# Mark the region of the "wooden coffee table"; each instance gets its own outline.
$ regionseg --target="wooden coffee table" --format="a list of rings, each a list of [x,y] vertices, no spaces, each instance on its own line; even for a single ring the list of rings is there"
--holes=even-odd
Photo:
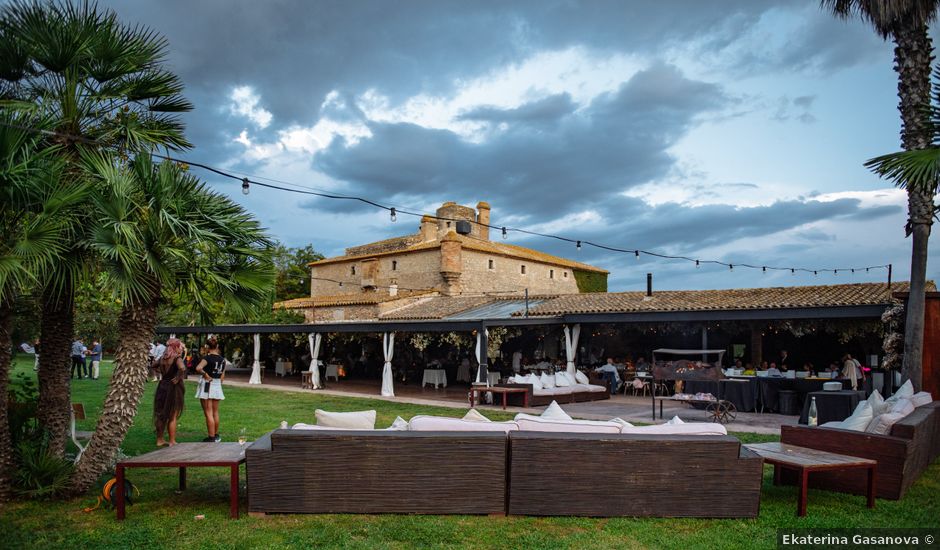
[[[125,483],[125,468],[155,468],[170,467],[179,468],[179,490],[186,490],[186,470],[190,467],[230,467],[230,518],[238,518],[239,466],[245,462],[245,449],[247,445],[241,445],[237,443],[206,443],[181,443],[120,461],[116,466],[116,507],[118,520],[125,520],[125,495],[123,490]]]
[[[528,389],[520,387],[482,386],[473,385],[470,390],[469,394],[470,408],[475,407],[476,394],[481,393],[491,392],[495,394],[502,394],[502,407],[505,411],[507,407],[507,396],[511,393],[523,393],[523,407],[528,407]]]
[[[830,470],[861,469],[867,469],[867,504],[869,508],[875,508],[875,494],[877,461],[868,459],[843,455],[777,442],[744,445],[745,447],[759,455],[768,463],[774,465],[774,485],[780,485],[780,468],[786,468],[796,470],[799,478],[799,491],[797,515],[802,517],[806,515],[808,477],[811,472]]]

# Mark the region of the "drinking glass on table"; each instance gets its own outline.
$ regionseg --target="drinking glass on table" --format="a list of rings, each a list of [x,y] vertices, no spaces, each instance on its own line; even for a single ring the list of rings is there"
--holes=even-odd
[[[244,445],[246,443],[247,439],[247,432],[246,428],[241,428],[240,432],[239,433],[238,442],[240,445]]]

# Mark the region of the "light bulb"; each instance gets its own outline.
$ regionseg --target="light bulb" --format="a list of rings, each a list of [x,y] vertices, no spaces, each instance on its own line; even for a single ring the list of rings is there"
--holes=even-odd
[[[639,260],[640,258],[640,252],[639,250],[635,250],[635,256],[636,260]]]
[[[243,178],[242,183],[242,192],[244,195],[248,195],[250,190],[250,186],[248,178]]]
[[[581,245],[581,241],[579,239],[576,243],[576,247],[577,251],[580,251],[582,247]]]
[[[397,217],[396,210],[393,206],[391,209],[390,207],[390,217],[392,222],[396,222],[397,221]]]
[[[700,267],[700,262],[699,260],[695,260],[695,267],[698,268]]]
[[[729,264],[729,270],[732,271],[733,271],[733,264]]]
[[[506,227],[502,227],[501,231],[502,233],[502,237],[505,241],[508,237],[507,233],[507,229]]]
[[[767,272],[767,269],[765,265],[763,268],[762,266],[762,272],[765,273]]]

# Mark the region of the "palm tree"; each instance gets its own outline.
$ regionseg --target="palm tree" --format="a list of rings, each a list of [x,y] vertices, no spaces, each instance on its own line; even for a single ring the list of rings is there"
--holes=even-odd
[[[927,25],[936,20],[940,0],[822,0],[821,5],[836,16],[844,18],[859,16],[872,25],[883,39],[891,38],[895,44],[895,70],[898,74],[899,109],[902,121],[901,144],[905,151],[921,150],[930,146],[933,135],[928,114],[930,102],[930,74],[933,48]],[[918,392],[921,388],[925,302],[926,269],[929,237],[934,211],[933,194],[925,187],[918,185],[907,185],[909,215],[906,234],[912,236],[911,281],[907,312],[903,371]]]
[[[14,127],[26,121],[21,118],[5,114],[0,116],[0,502],[9,498],[13,453],[8,415],[8,387],[11,362],[11,334],[14,303],[19,292],[36,284],[39,273],[50,268],[59,259],[71,228],[69,224],[73,218],[62,213],[84,200],[85,188],[80,186],[62,187],[58,185],[62,164],[56,161],[53,149],[42,149],[41,138],[38,134]]]
[[[228,308],[243,311],[266,301],[273,287],[275,273],[271,259],[271,243],[255,219],[231,200],[210,190],[175,164],[167,161],[155,166],[149,155],[140,155],[126,165],[111,155],[89,154],[85,156],[90,171],[98,175],[94,202],[101,217],[93,222],[88,245],[103,259],[101,267],[109,287],[121,301],[119,343],[115,358],[115,368],[94,435],[76,467],[71,488],[76,492],[85,492],[109,465],[135,417],[147,376],[147,346],[154,336],[158,306],[168,297],[177,295],[206,310],[220,299]]]
[[[82,149],[108,147],[130,154],[159,147],[178,149],[189,147],[177,114],[190,110],[192,105],[181,97],[182,81],[163,68],[167,45],[165,39],[145,27],[121,24],[112,10],[100,10],[95,4],[60,1],[28,2],[19,0],[0,8],[0,108],[39,113],[52,120],[52,135],[46,139],[58,145],[57,154],[68,163],[59,183],[65,187],[81,184],[80,155]],[[68,431],[70,402],[69,355],[74,326],[74,297],[76,284],[81,280],[88,265],[87,251],[80,246],[85,236],[75,233],[54,269],[47,270],[41,284],[41,335],[43,346],[39,368],[39,420],[50,434],[50,450],[64,454]],[[86,219],[94,218],[89,210],[82,207],[71,213]]]

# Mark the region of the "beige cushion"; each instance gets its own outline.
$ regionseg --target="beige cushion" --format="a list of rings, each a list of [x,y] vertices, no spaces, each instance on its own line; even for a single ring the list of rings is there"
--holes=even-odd
[[[372,410],[349,412],[332,412],[316,409],[315,414],[318,426],[351,429],[375,429],[376,410]]]
[[[902,399],[909,399],[915,394],[910,380],[908,380],[890,397],[885,400],[886,407],[893,407],[894,403]]]
[[[669,420],[666,424],[671,425],[676,425],[685,424],[685,423],[682,419],[677,416],[674,416],[673,418]]]
[[[540,416],[542,419],[565,420],[571,420],[572,418],[560,407],[556,401],[552,401],[550,405],[544,410]]]
[[[885,411],[886,413],[899,414],[906,416],[913,412],[915,408],[913,404],[910,399],[900,399],[893,405],[889,411]]]
[[[895,423],[904,418],[904,415],[897,413],[885,413],[877,416],[870,422],[865,431],[873,434],[888,435]]]
[[[881,415],[884,411],[884,405],[885,401],[876,388],[868,398],[867,401],[872,407],[874,416]]]
[[[466,421],[485,422],[491,422],[491,420],[481,414],[478,410],[474,409],[470,409],[465,415],[462,419]]]
[[[458,431],[462,432],[471,431],[502,432],[517,431],[520,427],[514,422],[491,422],[469,421],[457,418],[419,415],[412,418],[409,422],[409,430],[414,431]]]
[[[408,422],[398,415],[393,422],[389,427],[384,430],[388,431],[408,431]]]
[[[533,389],[544,389],[544,388],[539,377],[532,373],[526,376],[527,383],[528,383],[533,385]]]
[[[636,426],[627,428],[623,428],[621,433],[628,434],[669,435],[727,435],[727,430],[722,424],[710,422],[707,423],[699,422],[694,423],[672,424],[666,424],[643,426]]]
[[[621,433],[621,424],[615,422],[605,421],[573,420],[553,420],[538,418],[517,418],[517,423],[521,431],[553,432],[582,433],[600,433],[617,434]]]
[[[610,422],[614,422],[619,424],[621,425],[621,429],[626,428],[633,427],[633,424],[626,421],[618,417],[610,420]]]
[[[915,394],[911,397],[911,402],[915,408],[931,403],[933,401],[931,393],[926,391],[922,391]]]

